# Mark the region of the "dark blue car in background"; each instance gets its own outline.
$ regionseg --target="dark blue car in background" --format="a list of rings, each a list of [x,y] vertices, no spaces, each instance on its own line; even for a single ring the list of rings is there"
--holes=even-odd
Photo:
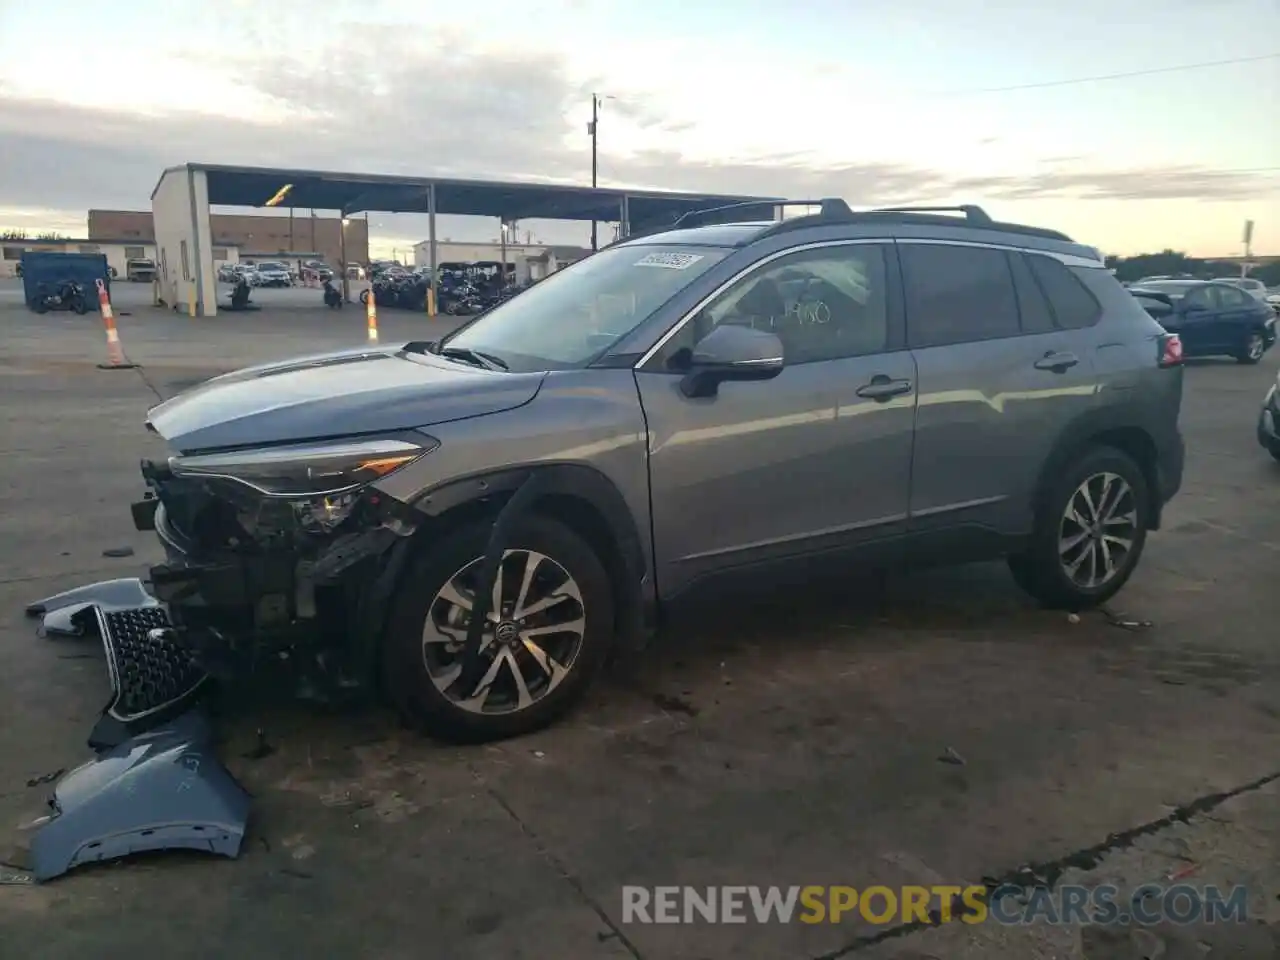
[[[1232,356],[1241,363],[1256,364],[1276,342],[1276,314],[1271,306],[1228,283],[1180,279],[1145,281],[1133,284],[1128,288],[1151,316],[1170,332],[1180,334],[1185,357]]]

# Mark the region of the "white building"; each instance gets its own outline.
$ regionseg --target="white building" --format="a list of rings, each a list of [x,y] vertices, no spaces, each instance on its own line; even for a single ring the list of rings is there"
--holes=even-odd
[[[561,268],[582,259],[592,252],[587,248],[558,245],[523,243],[509,243],[505,246],[506,262],[513,266],[516,282],[539,280]],[[501,263],[503,258],[503,245],[498,242],[470,242],[445,240],[437,242],[437,265],[483,262]],[[430,265],[430,243],[424,240],[413,247],[415,266],[426,267]]]

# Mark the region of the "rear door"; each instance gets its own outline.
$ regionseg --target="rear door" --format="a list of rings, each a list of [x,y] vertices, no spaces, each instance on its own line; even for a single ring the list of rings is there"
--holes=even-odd
[[[1258,302],[1246,292],[1231,285],[1215,284],[1210,287],[1211,296],[1216,304],[1216,322],[1213,328],[1213,348],[1227,352],[1238,351],[1244,346],[1257,323],[1261,313],[1258,308]]]
[[[1179,322],[1176,329],[1188,354],[1202,354],[1211,353],[1222,346],[1224,339],[1216,287],[1206,285],[1190,288],[1179,302]]]
[[[1043,464],[1065,426],[1093,406],[1096,392],[1091,327],[1101,317],[1101,307],[1058,259],[974,243],[900,240],[908,339],[918,368],[919,390],[910,495],[910,530],[918,541],[936,534],[959,535],[969,553],[985,541],[998,547],[1000,535],[1023,534],[1033,526],[1032,495]],[[1046,288],[1055,293],[1063,320],[1054,315]]]

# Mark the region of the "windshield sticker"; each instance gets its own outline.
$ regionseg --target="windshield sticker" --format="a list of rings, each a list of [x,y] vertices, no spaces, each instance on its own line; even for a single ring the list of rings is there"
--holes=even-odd
[[[679,270],[686,269],[702,259],[703,255],[687,253],[652,253],[647,255],[634,265],[640,267],[655,267]]]

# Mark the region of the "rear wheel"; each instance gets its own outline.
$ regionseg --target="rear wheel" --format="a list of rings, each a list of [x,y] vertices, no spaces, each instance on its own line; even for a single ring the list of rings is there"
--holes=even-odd
[[[1249,338],[1236,358],[1239,363],[1251,365],[1259,362],[1265,354],[1266,346],[1264,337],[1261,332],[1254,332]]]
[[[1111,447],[1099,447],[1088,452],[1053,483],[1027,551],[1009,559],[1009,566],[1018,584],[1046,607],[1076,610],[1097,606],[1116,594],[1133,574],[1144,547],[1150,513],[1150,492],[1142,471],[1129,455]]]
[[[49,311],[49,307],[47,299],[43,297],[38,297],[33,302],[33,307],[36,313],[40,314],[44,314]]]
[[[383,656],[384,687],[406,721],[446,740],[473,742],[500,739],[530,732],[555,721],[580,699],[606,658],[614,631],[614,604],[609,576],[591,547],[569,528],[551,519],[529,517],[516,524],[492,589],[475,670],[464,671],[465,640],[479,583],[491,523],[469,524],[431,546],[407,577],[393,605]]]

